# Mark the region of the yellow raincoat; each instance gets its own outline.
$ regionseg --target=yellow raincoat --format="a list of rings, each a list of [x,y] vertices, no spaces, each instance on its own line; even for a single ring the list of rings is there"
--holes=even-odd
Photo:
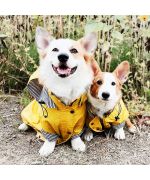
[[[114,127],[119,125],[125,122],[126,119],[128,119],[129,115],[128,111],[123,101],[121,99],[120,102],[114,107],[113,111],[109,113],[106,115],[104,115],[102,119],[95,115],[93,118],[88,120],[88,125],[90,128],[91,129],[96,132],[101,132],[112,127],[113,125]]]
[[[68,106],[62,103],[55,95],[48,91],[48,95],[56,106],[56,108],[50,108],[45,104],[41,107],[40,103],[36,100],[34,100],[22,111],[21,115],[23,122],[27,124],[33,128],[43,137],[40,137],[44,140],[42,133],[41,135],[41,130],[49,134],[54,134],[58,135],[57,141],[57,145],[58,144],[65,142],[71,138],[81,133],[83,129],[85,123],[86,113],[86,102],[87,98],[86,94],[84,94],[73,102],[72,104]],[[38,79],[38,71],[36,71],[31,77],[29,81],[29,83],[34,79]],[[47,112],[47,116],[43,116],[43,110]]]

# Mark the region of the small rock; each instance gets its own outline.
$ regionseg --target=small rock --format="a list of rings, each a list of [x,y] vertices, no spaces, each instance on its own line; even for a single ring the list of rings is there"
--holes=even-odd
[[[12,138],[16,138],[18,136],[14,135],[13,134]]]
[[[36,162],[32,162],[31,165],[39,165],[43,164],[39,161],[34,161]]]
[[[14,111],[18,111],[18,110],[17,106],[15,109],[14,107]]]
[[[146,120],[148,121],[145,121],[145,124],[149,126],[150,126],[150,120]]]

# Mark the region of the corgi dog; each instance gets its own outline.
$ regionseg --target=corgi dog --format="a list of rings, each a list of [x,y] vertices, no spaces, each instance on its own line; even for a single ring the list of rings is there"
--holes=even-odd
[[[128,61],[123,61],[122,63],[118,65],[116,69],[112,73],[108,72],[102,72],[99,68],[95,70],[95,77],[93,83],[89,89],[88,92],[89,107],[88,112],[89,112],[88,119],[87,123],[88,129],[84,136],[85,140],[89,141],[94,138],[93,137],[93,131],[97,132],[101,132],[112,127],[115,131],[114,133],[114,137],[119,140],[124,139],[125,139],[124,127],[125,123],[127,124],[128,128],[131,133],[135,133],[136,129],[136,127],[130,122],[129,117],[128,119],[129,114],[122,100],[122,96],[121,89],[123,84],[126,80],[129,72],[129,65]]]
[[[49,35],[49,34],[45,29],[41,27],[37,27],[36,32],[35,38],[38,52],[40,57],[40,65],[38,71],[30,78],[31,80],[28,85],[34,97],[35,96],[36,101],[31,102],[22,112],[21,115],[24,123],[19,126],[19,130],[26,131],[30,126],[34,128],[37,132],[43,132],[44,140],[45,141],[39,152],[41,156],[48,156],[54,151],[55,145],[65,142],[70,139],[73,150],[81,151],[85,151],[86,147],[80,136],[81,131],[85,123],[86,105],[85,104],[86,99],[84,95],[86,94],[88,88],[92,83],[94,76],[92,68],[95,67],[93,58],[91,58],[97,46],[97,37],[95,33],[91,33],[80,39],[76,41],[69,39],[55,39]],[[44,95],[42,97],[42,104],[44,101],[44,105],[40,105],[41,93],[37,95],[40,92],[35,90],[41,88]],[[40,86],[31,86],[34,82],[38,82]],[[42,111],[47,114],[43,117],[42,115]],[[37,80],[34,79],[36,75]]]

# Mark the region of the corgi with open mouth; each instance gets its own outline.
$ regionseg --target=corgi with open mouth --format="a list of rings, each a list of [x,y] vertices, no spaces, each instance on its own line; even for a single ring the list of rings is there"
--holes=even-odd
[[[89,89],[88,94],[89,103],[88,108],[88,118],[87,123],[88,129],[85,134],[84,136],[85,140],[89,141],[94,138],[93,137],[93,132],[101,132],[107,130],[113,129],[115,131],[114,133],[114,137],[119,140],[120,139],[125,139],[124,127],[125,123],[127,124],[128,128],[131,133],[135,133],[136,129],[136,128],[130,121],[128,117],[129,117],[129,113],[122,99],[122,95],[121,91],[123,83],[126,81],[129,71],[129,65],[128,61],[123,61],[112,73],[108,72],[102,72],[99,67],[95,72],[95,77],[93,83]]]
[[[80,39],[76,41],[69,39],[56,39],[52,38],[46,30],[37,26],[35,38],[37,47],[40,57],[40,65],[36,72],[31,76],[27,86],[30,93],[35,99],[22,111],[21,116],[24,123],[19,126],[19,130],[27,130],[30,126],[35,129],[42,139],[45,141],[39,152],[41,156],[47,156],[51,154],[54,150],[56,144],[60,144],[65,142],[71,139],[71,144],[73,149],[79,151],[85,151],[86,147],[80,136],[82,133],[85,122],[86,112],[87,89],[91,84],[93,80],[94,76],[92,68],[95,68],[95,62],[92,57],[95,50],[97,46],[97,37],[95,33],[91,33]]]

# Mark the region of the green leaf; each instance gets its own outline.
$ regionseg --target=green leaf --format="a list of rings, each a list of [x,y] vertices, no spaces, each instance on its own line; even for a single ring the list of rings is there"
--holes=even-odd
[[[102,51],[104,52],[108,51],[110,47],[110,43],[106,41],[106,43],[105,41],[102,47]]]
[[[115,16],[116,19],[120,21],[123,21],[125,18],[126,17],[122,15],[119,15]]]
[[[136,44],[133,45],[135,46],[133,47],[138,48],[138,45]]]
[[[103,27],[103,31],[106,32],[107,32],[112,29],[113,26],[111,25],[104,24]]]
[[[144,37],[150,37],[150,30],[148,29],[142,29],[141,31],[141,35]]]
[[[85,27],[85,32],[86,34],[92,32],[104,31],[105,32],[109,31],[113,26],[112,25],[108,25],[104,23],[100,22],[89,22],[91,23],[87,23]]]
[[[92,32],[96,32],[102,30],[103,26],[104,25],[97,23],[99,22],[95,22],[91,23],[87,23],[85,27],[85,32],[86,34]]]
[[[133,53],[129,51],[129,52],[126,53],[126,56],[129,56]]]
[[[111,35],[112,37],[121,41],[123,40],[123,36],[120,32],[116,31],[113,31]]]

